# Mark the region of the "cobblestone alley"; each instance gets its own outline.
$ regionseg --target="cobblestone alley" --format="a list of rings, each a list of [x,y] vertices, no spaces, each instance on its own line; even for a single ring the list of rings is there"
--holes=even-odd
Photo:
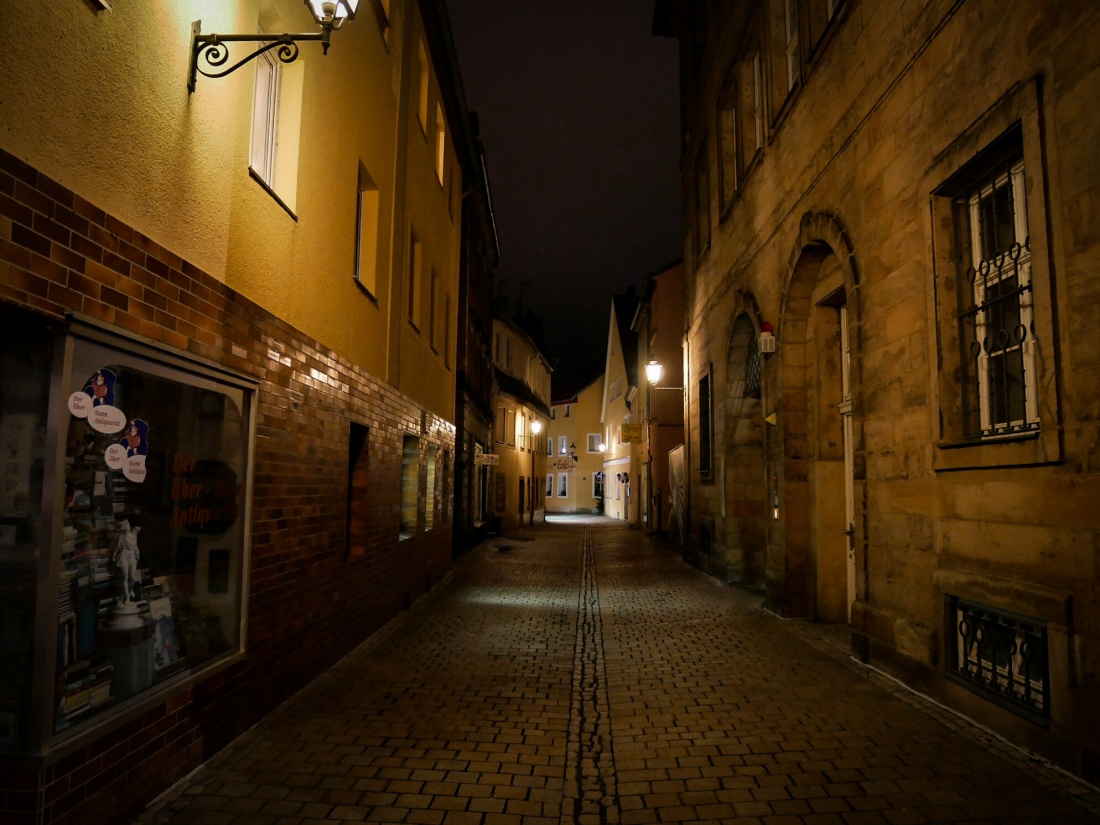
[[[446,582],[289,703],[158,801],[137,821],[143,824],[280,825],[338,821],[504,825],[543,823],[920,823],[927,822],[1100,823],[1100,794],[850,660],[842,635],[829,628],[776,619],[750,593],[717,584],[621,522],[559,519],[533,531],[489,541],[456,565]]]

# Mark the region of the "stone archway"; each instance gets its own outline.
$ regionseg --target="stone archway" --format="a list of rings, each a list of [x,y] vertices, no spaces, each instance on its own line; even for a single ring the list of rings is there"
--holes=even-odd
[[[779,362],[777,374],[781,435],[769,456],[775,465],[780,504],[783,592],[784,612],[829,622],[848,622],[852,602],[856,600],[856,545],[862,533],[856,526],[855,452],[858,437],[859,339],[859,283],[850,246],[836,218],[820,214],[803,216],[798,240],[792,250],[779,321]]]
[[[728,581],[751,586],[763,585],[765,576],[767,548],[766,479],[763,412],[761,402],[763,390],[762,360],[758,346],[760,314],[751,296],[741,295],[732,325],[726,360],[726,391],[724,401],[725,464],[724,468],[726,575]]]

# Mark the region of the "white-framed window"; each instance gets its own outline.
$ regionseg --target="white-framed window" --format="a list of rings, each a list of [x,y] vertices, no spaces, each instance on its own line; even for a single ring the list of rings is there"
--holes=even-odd
[[[299,132],[303,82],[303,66],[301,60],[291,64],[283,64],[269,51],[260,55],[255,62],[256,69],[249,157],[250,173],[286,211],[296,218],[294,211],[296,199]]]
[[[959,309],[960,339],[972,421],[976,410],[977,431],[972,424],[967,435],[986,438],[1038,429],[1039,415],[1031,272],[1032,268],[1023,159],[1016,158],[988,175],[956,203],[966,238],[967,265],[963,275]]]
[[[279,92],[282,64],[269,52],[264,52],[255,61],[256,70],[250,155],[250,168],[270,187],[274,187],[274,179],[277,139]]]
[[[443,111],[441,105],[437,102],[436,111],[436,136],[435,159],[435,171],[441,187],[444,181],[445,165],[446,127]]]
[[[564,417],[569,417],[570,415],[570,405],[566,403],[564,410]]]
[[[498,406],[497,415],[495,424],[496,430],[496,442],[501,444],[505,443],[506,435],[507,409],[503,406]]]
[[[372,296],[377,294],[378,245],[380,196],[378,188],[364,166],[360,161],[357,186],[356,229],[355,278]]]
[[[602,442],[602,435],[599,433],[587,433],[587,453],[597,453],[601,452],[600,445]]]
[[[559,437],[559,447],[558,451],[559,455],[568,455],[568,437],[563,435]]]
[[[553,436],[548,436],[546,444],[546,455],[551,456],[554,454],[553,448],[554,440]]]
[[[507,413],[507,420],[508,424],[507,429],[508,445],[513,447],[516,445],[515,436],[517,431],[516,428],[516,415],[515,411],[509,410]]]
[[[548,498],[553,497],[554,493],[554,473],[549,473],[546,477],[545,497]]]
[[[568,497],[568,485],[569,473],[558,473],[558,497]]]
[[[427,52],[422,40],[419,44],[418,57],[418,86],[417,109],[418,120],[423,131],[427,136],[428,122],[428,98],[430,74]]]
[[[516,443],[518,444],[521,451],[525,450],[528,447],[526,439],[526,415],[522,412],[517,415],[516,430]]]
[[[430,279],[429,302],[429,344],[432,351],[438,353],[438,328],[437,319],[438,307],[439,275],[433,266],[431,272]]]
[[[421,308],[422,304],[421,287],[423,260],[423,249],[421,241],[414,230],[410,230],[410,242],[409,265],[407,282],[408,296],[407,305],[408,319],[412,326],[419,331],[421,322]]]
[[[785,49],[787,73],[788,91],[793,89],[800,76],[801,65],[799,47],[798,0],[784,0],[785,40]]]
[[[593,498],[603,498],[604,492],[605,475],[603,471],[600,471],[593,474],[592,479],[592,492]]]

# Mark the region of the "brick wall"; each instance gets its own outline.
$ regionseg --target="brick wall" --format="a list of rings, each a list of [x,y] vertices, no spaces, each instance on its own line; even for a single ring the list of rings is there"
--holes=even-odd
[[[246,659],[61,757],[44,761],[0,758],[0,818],[6,823],[34,822],[91,825],[125,820],[323,671],[441,578],[451,561],[450,520],[398,545],[403,435],[419,435],[422,450],[429,444],[454,451],[454,427],[146,237],[0,149],[0,299],[56,319],[69,310],[235,370],[258,381]],[[347,557],[345,545],[350,424],[352,420],[369,428],[369,497],[356,515],[362,530],[363,554]]]

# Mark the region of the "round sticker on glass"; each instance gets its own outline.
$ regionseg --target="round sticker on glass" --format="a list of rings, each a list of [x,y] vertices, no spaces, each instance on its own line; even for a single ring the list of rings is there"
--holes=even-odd
[[[113,470],[120,470],[125,466],[127,459],[127,452],[125,447],[120,444],[113,444],[108,446],[105,452],[105,460],[108,467]]]
[[[123,411],[111,406],[99,406],[93,408],[88,416],[88,421],[92,428],[99,432],[112,434],[122,431],[126,425],[127,421]]]
[[[125,459],[125,463],[123,467],[123,475],[129,480],[136,483],[140,483],[144,482],[146,475],[146,457],[143,455],[134,455]]]
[[[83,419],[87,417],[92,409],[92,400],[86,392],[82,391],[76,391],[70,396],[68,402],[68,408],[73,416]]]

